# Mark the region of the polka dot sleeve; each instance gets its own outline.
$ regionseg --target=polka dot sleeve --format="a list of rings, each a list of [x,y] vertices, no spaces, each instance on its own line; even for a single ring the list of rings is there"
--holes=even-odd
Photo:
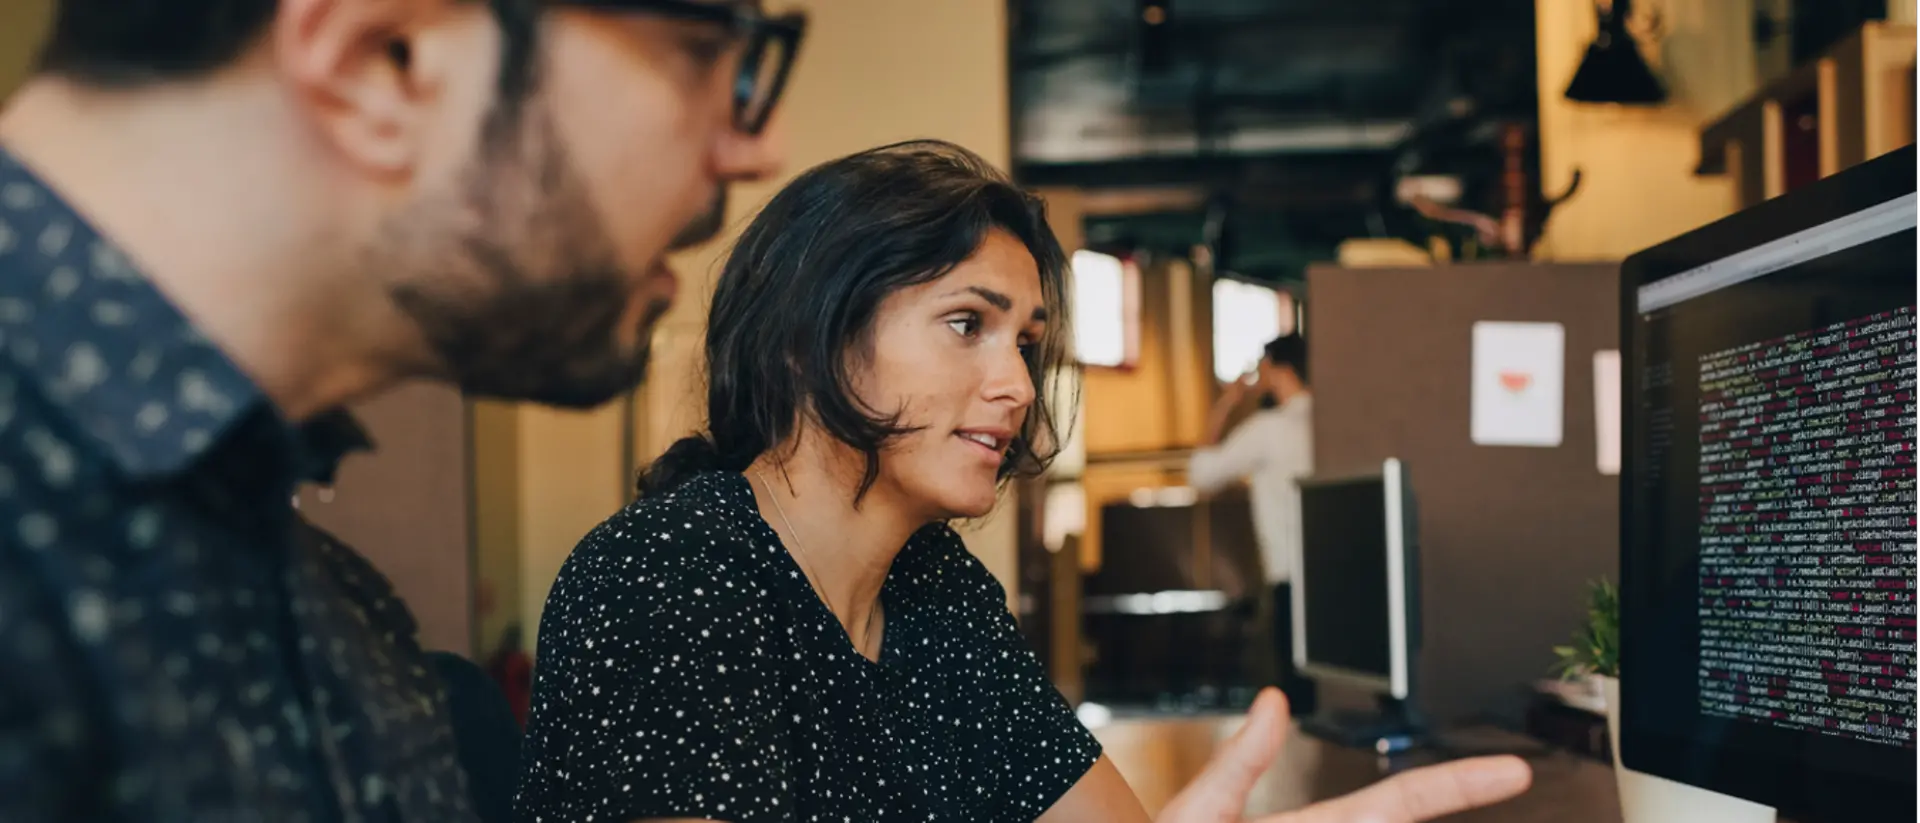
[[[978,715],[990,726],[983,737],[1005,748],[991,757],[1000,810],[995,819],[1030,820],[1039,817],[1083,777],[1102,754],[1100,745],[1054,686],[1007,608],[1004,588],[950,528],[931,529],[934,550],[929,552],[933,576],[946,579],[954,588],[954,600],[974,609],[972,617],[953,625],[953,630],[974,636],[989,661],[970,682]]]
[[[527,735],[519,807],[524,821],[626,821],[649,818],[704,818],[742,823],[786,819],[791,800],[786,737],[772,682],[772,663],[757,641],[769,620],[750,586],[730,582],[703,534],[695,542],[671,531],[677,524],[615,519],[587,538],[569,560],[549,598],[541,629],[535,703]]]

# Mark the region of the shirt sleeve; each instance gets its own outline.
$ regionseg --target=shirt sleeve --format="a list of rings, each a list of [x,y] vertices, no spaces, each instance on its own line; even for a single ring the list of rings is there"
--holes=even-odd
[[[786,736],[775,706],[770,661],[763,656],[759,635],[770,623],[744,586],[731,585],[711,556],[721,551],[707,544],[680,546],[672,536],[682,525],[656,512],[622,524],[612,521],[587,537],[563,568],[547,602],[542,622],[517,811],[521,822],[626,821],[649,818],[703,818],[743,823],[785,819],[792,806],[785,756]]]
[[[1269,431],[1267,451],[1262,468],[1276,471],[1296,481],[1313,473],[1312,429],[1309,420],[1305,415],[1289,415],[1276,416]]]
[[[991,820],[1036,820],[1080,780],[1102,755],[1102,747],[1050,680],[1007,608],[1004,588],[951,530],[942,527],[935,561],[958,580],[957,591],[972,619],[949,630],[969,634],[967,647],[977,640],[985,662],[979,669],[954,673],[970,684],[985,727],[983,739],[997,742],[999,749],[991,758],[992,786],[999,807]]]
[[[1262,414],[1241,423],[1221,444],[1196,450],[1190,459],[1188,469],[1188,483],[1202,493],[1213,493],[1258,471],[1275,458],[1281,444],[1275,442],[1269,415]]]

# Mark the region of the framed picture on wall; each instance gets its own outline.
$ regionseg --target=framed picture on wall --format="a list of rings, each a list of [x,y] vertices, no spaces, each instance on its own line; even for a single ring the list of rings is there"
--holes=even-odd
[[[1076,360],[1083,366],[1103,368],[1131,368],[1137,363],[1140,345],[1140,277],[1137,265],[1132,259],[1081,249],[1072,255],[1071,262],[1074,349]]]

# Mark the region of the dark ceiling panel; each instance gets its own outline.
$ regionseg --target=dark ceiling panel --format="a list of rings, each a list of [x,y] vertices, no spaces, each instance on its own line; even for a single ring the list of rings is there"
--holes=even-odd
[[[1086,159],[1107,159],[1119,154],[1155,155],[1154,149],[1097,145],[1131,132],[1163,135],[1184,130],[1218,145],[1222,132],[1358,122],[1413,122],[1458,90],[1495,107],[1531,107],[1533,79],[1532,0],[1169,0],[1170,18],[1159,28],[1144,26],[1137,15],[1141,0],[1026,0],[1016,3],[1012,57],[1018,159],[1074,160],[1075,145],[1085,143]],[[1147,70],[1139,58],[1149,28],[1165,40],[1166,65]],[[1350,148],[1382,150],[1379,139],[1355,137]]]
[[[1234,228],[1241,241],[1230,264],[1244,275],[1294,277],[1307,260],[1326,259],[1340,239],[1394,230],[1407,216],[1381,213],[1380,193],[1399,144],[1463,98],[1480,114],[1531,123],[1535,105],[1533,0],[1156,0],[1168,7],[1167,21],[1151,33],[1158,62],[1149,67],[1141,56],[1149,33],[1139,13],[1144,0],[1010,0],[1016,175],[1029,184],[1141,190],[1173,186],[1186,193],[1170,202],[1203,202],[1215,195],[1235,204]],[[1088,227],[1090,238],[1129,239],[1166,250],[1183,250],[1198,241],[1199,213],[1104,216]]]

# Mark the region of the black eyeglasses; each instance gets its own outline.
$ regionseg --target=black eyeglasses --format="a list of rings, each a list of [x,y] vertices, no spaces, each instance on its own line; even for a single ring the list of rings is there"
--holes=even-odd
[[[806,16],[798,12],[767,16],[758,10],[735,3],[704,3],[691,0],[558,0],[566,5],[604,10],[642,13],[725,26],[745,43],[740,69],[734,81],[734,119],[736,128],[748,134],[758,134],[763,130],[783,90],[805,30]]]

